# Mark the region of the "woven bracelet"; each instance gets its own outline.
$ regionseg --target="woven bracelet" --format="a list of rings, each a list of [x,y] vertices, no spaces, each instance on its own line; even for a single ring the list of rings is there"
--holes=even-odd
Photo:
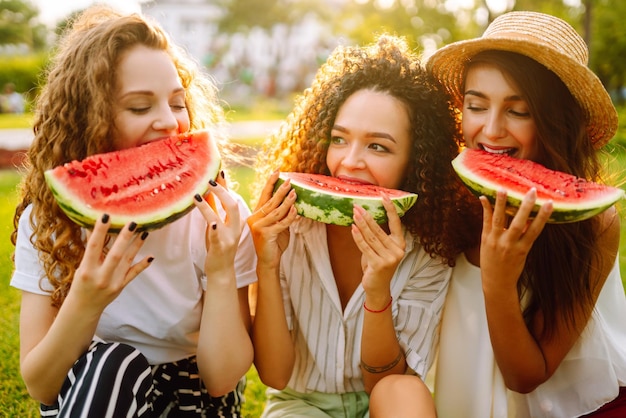
[[[361,360],[361,367],[366,371],[372,374],[384,373],[392,369],[401,361],[404,356],[402,349],[400,349],[398,356],[390,363],[386,365],[382,366],[372,366],[368,365]]]
[[[386,306],[380,310],[373,310],[371,309],[366,306],[365,301],[363,304],[363,308],[367,311],[371,313],[381,313],[385,311],[391,306],[393,299],[393,297],[391,297],[390,300]]]

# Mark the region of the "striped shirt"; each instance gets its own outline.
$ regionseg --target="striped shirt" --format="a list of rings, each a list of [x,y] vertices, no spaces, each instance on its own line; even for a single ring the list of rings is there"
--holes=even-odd
[[[364,390],[360,365],[360,352],[365,294],[360,284],[343,311],[328,255],[325,224],[302,218],[295,222],[290,229],[290,244],[281,260],[281,283],[287,320],[296,349],[296,358],[293,372],[288,385],[293,390],[305,393],[313,391],[329,393],[344,393]],[[409,232],[405,232],[406,245],[405,254],[391,280],[392,311],[397,337],[405,353],[408,367],[421,376],[425,376],[433,361],[438,337],[438,328],[452,268],[437,258],[433,258],[414,242],[414,238]]]

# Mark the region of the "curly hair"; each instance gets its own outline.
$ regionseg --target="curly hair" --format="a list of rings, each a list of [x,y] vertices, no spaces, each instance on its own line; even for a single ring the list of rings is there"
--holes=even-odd
[[[46,75],[46,82],[37,100],[34,118],[34,139],[28,152],[28,159],[19,192],[20,196],[14,217],[14,230],[11,237],[12,244],[16,244],[19,220],[28,205],[33,205],[30,221],[35,231],[30,241],[38,251],[45,274],[53,287],[52,304],[58,308],[66,296],[85,249],[81,228],[66,216],[56,202],[44,179],[44,171],[74,160],[81,160],[90,155],[112,151],[115,134],[113,107],[117,77],[116,68],[124,52],[137,45],[167,52],[175,66],[186,93],[185,100],[190,119],[190,129],[209,129],[220,147],[224,145],[224,114],[217,97],[217,87],[211,78],[202,74],[198,65],[168,39],[168,35],[155,23],[138,14],[123,15],[106,6],[95,6],[88,9],[76,19],[60,40]]]
[[[476,218],[460,211],[472,207],[481,214],[475,199],[459,181],[449,162],[459,153],[460,138],[457,119],[448,96],[440,86],[424,69],[417,54],[409,49],[405,39],[383,33],[374,44],[366,46],[338,46],[318,71],[311,85],[297,98],[294,108],[280,128],[265,141],[256,161],[257,176],[255,189],[257,193],[273,170],[313,173],[331,175],[325,161],[334,122],[341,105],[355,92],[365,89],[388,94],[402,102],[408,112],[412,145],[410,160],[400,189],[418,194],[417,203],[401,218],[403,223],[430,255],[442,257],[448,264],[454,265],[454,260],[459,253],[478,244],[479,226],[465,220]]]

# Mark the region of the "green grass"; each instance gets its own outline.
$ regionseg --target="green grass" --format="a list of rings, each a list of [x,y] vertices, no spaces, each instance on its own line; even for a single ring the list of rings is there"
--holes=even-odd
[[[9,240],[12,229],[13,211],[15,207],[15,187],[20,177],[14,170],[1,170],[0,175],[0,283],[1,288],[0,295],[0,417],[24,417],[37,416],[35,406],[25,390],[19,372],[19,320],[19,292],[15,289],[8,286],[13,264],[11,260],[11,255],[14,249]]]
[[[283,120],[292,107],[292,102],[289,100],[276,100],[266,99],[264,100],[257,100],[247,106],[229,105],[224,106],[227,120],[231,122],[257,120]]]
[[[27,113],[23,114],[12,114],[0,113],[0,129],[8,129],[31,128],[32,114]]]

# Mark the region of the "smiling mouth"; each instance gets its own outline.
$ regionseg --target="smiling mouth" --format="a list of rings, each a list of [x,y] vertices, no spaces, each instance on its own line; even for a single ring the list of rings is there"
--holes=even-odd
[[[517,148],[494,148],[487,146],[483,144],[478,144],[479,148],[483,150],[484,151],[494,154],[505,154],[510,156],[514,156],[517,152]]]

